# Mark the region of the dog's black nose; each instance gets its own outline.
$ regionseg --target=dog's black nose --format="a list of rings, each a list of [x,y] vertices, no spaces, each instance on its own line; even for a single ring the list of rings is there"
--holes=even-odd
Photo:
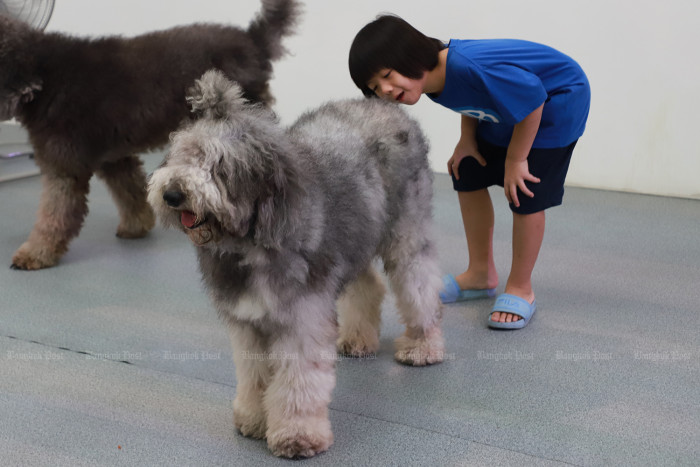
[[[179,191],[170,190],[163,193],[163,198],[165,202],[166,202],[168,206],[173,207],[177,207],[181,205],[185,198],[185,195]]]

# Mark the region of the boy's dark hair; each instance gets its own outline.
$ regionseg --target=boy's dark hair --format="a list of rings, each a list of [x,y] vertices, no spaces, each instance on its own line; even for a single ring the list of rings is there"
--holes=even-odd
[[[446,47],[440,40],[426,36],[402,19],[393,15],[381,15],[377,19],[363,27],[357,34],[351,46],[349,56],[349,63],[350,75],[357,87],[361,89],[364,95],[368,97],[376,97],[375,93],[367,87],[367,82],[378,72],[384,68],[394,70],[407,78],[418,79],[422,77],[424,72],[434,69],[438,63],[438,52]]]

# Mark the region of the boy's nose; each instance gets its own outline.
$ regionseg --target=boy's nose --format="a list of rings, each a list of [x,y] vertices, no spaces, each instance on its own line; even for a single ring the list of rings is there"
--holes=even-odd
[[[388,95],[392,93],[393,88],[390,83],[386,82],[382,82],[379,87],[382,94],[384,95]]]

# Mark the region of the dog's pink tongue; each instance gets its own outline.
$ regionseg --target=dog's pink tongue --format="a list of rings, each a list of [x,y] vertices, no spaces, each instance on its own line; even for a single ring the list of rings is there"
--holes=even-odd
[[[181,214],[181,221],[182,225],[188,228],[192,228],[196,224],[197,220],[197,216],[192,212],[188,211],[182,211]]]

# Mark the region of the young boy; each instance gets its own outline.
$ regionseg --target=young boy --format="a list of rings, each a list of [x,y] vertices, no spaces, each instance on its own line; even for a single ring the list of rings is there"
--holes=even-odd
[[[565,178],[574,146],[584,130],[590,103],[590,88],[586,76],[578,64],[569,57],[547,46],[526,41],[506,39],[484,40],[451,40],[447,45],[436,39],[426,36],[398,17],[385,15],[368,24],[357,34],[350,49],[349,64],[352,79],[364,94],[408,105],[414,105],[424,93],[434,101],[461,114],[461,136],[446,166],[458,194],[468,247],[469,263],[466,271],[456,276],[447,275],[441,297],[444,303],[494,296],[498,280],[492,249],[494,214],[488,187],[496,184],[503,187],[513,215],[513,252],[511,269],[504,292],[497,298],[487,324],[494,328],[517,329],[526,326],[536,309],[531,277],[544,235],[545,209],[562,204]]]

